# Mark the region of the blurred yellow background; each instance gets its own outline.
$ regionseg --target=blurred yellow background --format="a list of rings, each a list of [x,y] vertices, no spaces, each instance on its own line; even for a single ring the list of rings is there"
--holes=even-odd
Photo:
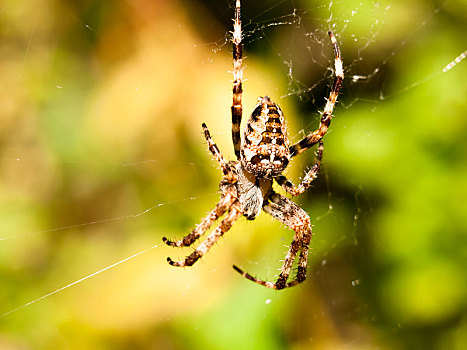
[[[292,142],[317,126],[332,79],[333,56],[326,30],[334,30],[343,55],[346,78],[325,144],[323,170],[308,192],[295,200],[309,213],[314,224],[307,281],[301,286],[278,292],[253,284],[232,271],[233,263],[262,278],[273,280],[293,233],[263,213],[254,223],[241,219],[194,268],[179,269],[168,265],[165,257],[180,258],[192,252],[163,246],[162,237],[178,238],[187,234],[218,201],[217,187],[222,174],[208,152],[200,125],[205,121],[225,157],[234,159],[230,133],[232,68],[229,33],[232,29],[233,1],[145,0],[110,1],[6,0],[0,6],[0,316],[0,349],[140,349],[463,349],[467,343],[467,204],[467,61],[442,74],[442,69],[466,49],[467,5],[461,0],[435,1],[243,1],[245,45],[244,121],[260,96],[267,94],[279,104],[286,115]],[[313,150],[295,160],[286,174],[297,182],[314,158]],[[95,273],[138,253],[135,257],[99,273]],[[88,276],[83,282],[58,290]]]

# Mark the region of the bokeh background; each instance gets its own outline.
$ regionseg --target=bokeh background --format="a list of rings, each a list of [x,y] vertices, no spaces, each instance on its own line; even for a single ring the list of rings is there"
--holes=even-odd
[[[0,349],[70,348],[83,349],[465,349],[467,342],[467,204],[467,61],[444,73],[441,69],[466,49],[467,5],[464,1],[243,1],[246,55],[244,114],[246,118],[259,95],[269,94],[286,113],[292,141],[316,127],[332,80],[333,56],[326,33],[330,28],[338,35],[347,76],[331,128],[326,138],[323,168],[313,187],[297,200],[312,218],[314,233],[307,281],[301,286],[276,293],[243,279],[231,269],[234,263],[263,278],[274,279],[293,233],[264,214],[252,223],[242,220],[193,268],[179,269],[168,266],[165,257],[180,258],[191,252],[162,246],[161,236],[180,237],[188,233],[216,203],[220,171],[208,152],[199,125],[205,121],[226,157],[234,157],[230,137],[231,71],[230,33],[233,1],[154,0],[98,1],[41,0],[27,1],[5,0],[0,5],[0,310]],[[314,156],[312,151],[296,159],[286,174],[297,183]],[[136,257],[109,267],[137,253]]]

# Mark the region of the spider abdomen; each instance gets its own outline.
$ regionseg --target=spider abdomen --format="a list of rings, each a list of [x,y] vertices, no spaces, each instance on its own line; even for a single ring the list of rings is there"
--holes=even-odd
[[[282,112],[278,105],[271,101],[268,96],[258,98],[258,103],[255,108],[248,121],[245,130],[241,150],[241,160],[245,169],[256,176],[261,177],[271,178],[280,174],[287,166],[290,160],[289,147],[284,117]]]

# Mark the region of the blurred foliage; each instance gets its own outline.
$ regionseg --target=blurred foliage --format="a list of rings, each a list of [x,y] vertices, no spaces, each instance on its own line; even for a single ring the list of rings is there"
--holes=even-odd
[[[467,84],[467,61],[442,74],[441,70],[466,48],[462,35],[467,30],[466,3],[460,0],[438,1],[243,1],[246,54],[244,109],[246,118],[259,95],[269,94],[286,112],[293,141],[317,125],[331,78],[332,55],[325,31],[333,28],[340,42],[347,76],[330,131],[325,139],[325,164],[312,189],[296,200],[310,213],[314,226],[308,281],[302,286],[275,293],[236,276],[230,265],[236,263],[258,276],[273,279],[292,233],[263,214],[252,223],[241,219],[219,244],[193,269],[176,269],[166,265],[166,256],[181,257],[189,253],[161,245],[161,236],[182,237],[216,204],[220,173],[206,149],[199,124],[206,122],[224,155],[233,158],[230,131],[231,75],[230,45],[226,42],[233,12],[230,1],[133,1],[64,0],[20,1],[7,0],[0,5],[0,279],[0,320],[0,349],[66,348],[71,349],[188,349],[370,349],[463,349],[467,343],[467,219]],[[288,173],[296,182],[313,158],[312,151],[295,161]],[[93,274],[139,252],[144,253],[98,274]],[[352,75],[368,75],[368,79],[352,81]],[[58,290],[87,276],[86,281]]]

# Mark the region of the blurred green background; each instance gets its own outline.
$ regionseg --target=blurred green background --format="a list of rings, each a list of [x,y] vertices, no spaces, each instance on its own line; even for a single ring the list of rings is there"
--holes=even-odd
[[[347,76],[325,144],[323,170],[311,189],[296,201],[311,215],[314,233],[307,281],[301,286],[278,292],[265,289],[242,278],[230,267],[235,263],[261,278],[273,280],[293,233],[264,214],[252,223],[242,219],[194,268],[179,269],[168,266],[165,257],[180,258],[191,252],[162,246],[161,236],[181,237],[189,232],[218,201],[217,186],[222,174],[208,152],[199,124],[206,122],[225,156],[234,159],[230,136],[231,54],[228,39],[232,23],[232,1],[148,0],[106,1],[37,0],[23,1],[6,0],[0,4],[0,309],[0,349],[72,348],[76,349],[465,349],[467,342],[467,137],[467,61],[442,74],[442,68],[466,49],[467,9],[466,1],[244,1],[245,56],[244,118],[248,117],[257,97],[267,94],[280,104],[287,117],[292,142],[316,127],[332,78],[332,51],[326,33],[330,28],[338,35]],[[313,150],[295,160],[287,173],[297,183],[314,156]],[[151,250],[63,290],[59,289],[155,245]],[[29,305],[25,304],[57,291],[52,295]]]

